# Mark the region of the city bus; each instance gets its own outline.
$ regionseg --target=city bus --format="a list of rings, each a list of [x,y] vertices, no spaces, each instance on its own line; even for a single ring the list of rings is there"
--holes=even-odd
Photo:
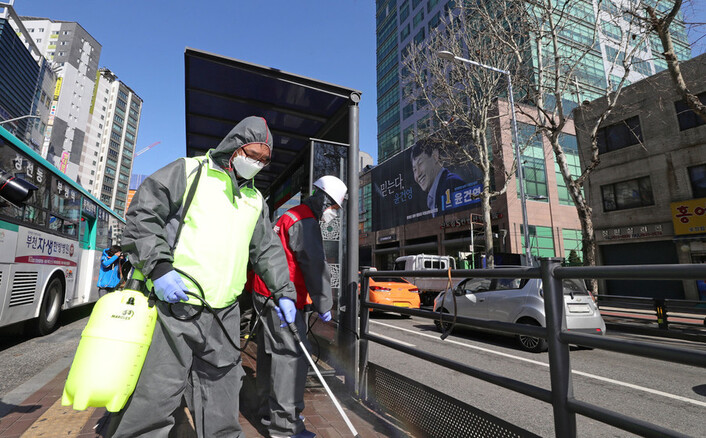
[[[125,220],[4,128],[0,127],[0,327],[27,320],[25,327],[42,336],[56,329],[61,311],[94,302],[98,299],[97,283],[102,251],[111,245],[113,237],[119,235],[124,226]]]

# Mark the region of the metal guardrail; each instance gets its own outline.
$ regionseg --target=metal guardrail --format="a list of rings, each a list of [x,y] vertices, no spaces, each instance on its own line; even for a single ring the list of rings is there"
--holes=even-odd
[[[456,321],[466,325],[482,328],[490,328],[508,333],[541,337],[547,340],[551,391],[521,381],[489,372],[388,339],[377,336],[369,333],[369,312],[364,309],[375,309],[452,322],[454,315],[369,303],[368,298],[368,281],[370,277],[403,276],[448,277],[449,271],[364,271],[361,275],[360,314],[359,371],[357,385],[359,394],[365,399],[366,395],[368,359],[368,342],[372,341],[388,347],[509,389],[553,405],[555,433],[557,437],[576,437],[576,413],[629,432],[648,437],[675,437],[683,435],[675,431],[632,417],[616,413],[574,398],[569,357],[571,344],[706,368],[706,352],[677,348],[649,342],[621,340],[570,332],[562,330],[564,315],[562,280],[595,278],[608,279],[706,279],[706,265],[665,265],[633,266],[561,267],[561,258],[540,259],[540,267],[450,271],[451,277],[518,278],[541,278],[543,282],[546,328],[461,317],[456,317]]]
[[[706,328],[706,302],[701,301],[653,298],[607,295],[597,295],[597,303],[601,312],[605,316],[610,316],[642,323],[656,323],[660,329],[669,330],[671,324],[680,328],[687,327],[692,327],[697,329]]]

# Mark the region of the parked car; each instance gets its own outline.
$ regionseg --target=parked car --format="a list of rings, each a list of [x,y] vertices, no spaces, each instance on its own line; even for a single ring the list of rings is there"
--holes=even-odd
[[[496,279],[482,278],[468,278],[463,280],[454,288],[448,289],[438,295],[434,302],[434,312],[454,313],[454,293],[459,316],[498,321],[533,325],[546,327],[542,283],[541,279],[501,278]],[[563,289],[567,329],[577,332],[605,335],[606,326],[597,306],[581,280],[563,280]],[[517,339],[522,349],[532,352],[541,352],[547,350],[547,340],[517,334]],[[442,330],[441,321],[435,320],[437,329]],[[449,330],[451,323],[444,322],[444,328]]]
[[[413,284],[400,277],[378,277],[369,279],[369,302],[393,306],[418,309],[420,306],[420,299],[417,287]]]

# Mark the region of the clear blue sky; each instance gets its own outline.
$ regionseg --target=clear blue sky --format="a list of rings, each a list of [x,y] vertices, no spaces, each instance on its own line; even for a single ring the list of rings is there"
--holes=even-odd
[[[356,89],[362,92],[360,107],[360,147],[377,158],[375,42],[375,0],[213,0],[209,1],[155,0],[16,0],[14,6],[18,14],[77,22],[102,45],[99,65],[110,69],[142,98],[144,102],[136,149],[141,149],[158,140],[162,143],[134,160],[133,174],[151,173],[175,159],[185,154],[184,49],[189,47]]]
[[[375,0],[213,0],[200,2],[177,0],[126,0],[110,2],[106,0],[16,0],[14,6],[19,15],[37,16],[80,23],[102,46],[99,65],[110,69],[145,101],[138,137],[137,151],[157,141],[162,143],[135,159],[133,173],[149,174],[185,153],[184,76],[184,49],[190,47],[360,90],[363,94],[360,106],[360,150],[370,153],[377,163],[375,20]],[[683,5],[687,22],[706,22],[706,1],[694,0]],[[694,55],[706,52],[706,39],[700,39],[694,47]],[[693,42],[706,33],[706,26],[701,26],[689,35]]]

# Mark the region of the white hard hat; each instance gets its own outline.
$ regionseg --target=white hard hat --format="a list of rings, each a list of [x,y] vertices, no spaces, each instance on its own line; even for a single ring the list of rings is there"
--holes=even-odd
[[[323,191],[332,198],[339,207],[343,207],[343,201],[346,199],[347,187],[343,181],[336,177],[331,175],[325,175],[314,182],[313,185]]]

